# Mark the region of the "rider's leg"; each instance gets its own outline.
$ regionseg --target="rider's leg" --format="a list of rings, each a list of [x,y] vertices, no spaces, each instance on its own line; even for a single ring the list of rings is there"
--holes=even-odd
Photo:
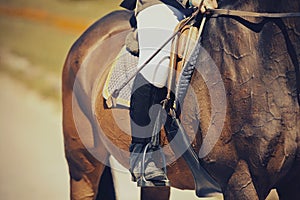
[[[146,67],[142,69],[135,79],[131,99],[130,111],[132,135],[132,143],[130,148],[131,154],[130,162],[131,170],[136,178],[139,178],[142,156],[145,147],[150,141],[158,111],[157,107],[153,105],[159,105],[162,100],[166,97],[166,89],[165,87],[168,75],[169,59],[171,48],[170,42],[154,59],[149,62]],[[164,4],[160,4],[149,7],[137,14],[137,22],[139,46],[139,67],[158,49],[172,34],[176,26],[183,16],[177,9]],[[161,168],[157,167],[157,163],[152,157],[151,151],[156,151],[151,148],[146,157],[145,170],[145,178],[150,181],[155,180],[167,180],[166,176]]]
[[[152,135],[156,116],[158,115],[158,111],[161,107],[159,105],[162,99],[164,99],[167,91],[165,87],[163,88],[158,88],[153,85],[146,80],[141,74],[138,74],[134,82],[133,93],[131,97],[131,106],[130,113],[131,119],[132,141],[130,148],[131,155],[130,160],[131,171],[135,178],[139,178],[141,170],[141,162],[143,158],[144,149],[151,140]],[[154,158],[151,154],[157,149],[149,149],[146,155],[145,166],[146,166],[145,173],[145,178],[148,180],[165,180],[166,178],[164,172],[158,167]],[[154,134],[160,134],[158,132]]]
[[[171,36],[174,32],[174,30],[178,23],[180,21],[184,18],[183,14],[175,8],[164,4],[158,4],[145,9],[137,15],[137,28],[138,32],[139,52],[140,50],[138,67],[141,67],[148,58],[152,56]],[[171,42],[169,42],[141,71],[141,73],[149,82],[153,84],[157,87],[161,87],[165,86],[168,75],[169,62],[169,58],[171,49]]]

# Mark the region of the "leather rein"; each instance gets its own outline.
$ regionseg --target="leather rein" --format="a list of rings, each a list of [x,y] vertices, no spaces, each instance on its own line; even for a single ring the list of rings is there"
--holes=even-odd
[[[211,17],[229,16],[246,17],[271,18],[285,18],[296,17],[300,17],[300,12],[296,12],[280,13],[264,13],[245,11],[236,10],[222,9],[207,9],[207,12],[211,14]]]
[[[224,17],[239,17],[237,18],[246,17],[263,18],[268,20],[272,19],[277,20],[275,19],[287,18],[300,17],[300,12],[275,13],[264,13],[245,11],[238,10],[220,9],[207,9],[207,13],[213,18]],[[293,46],[289,38],[288,38],[286,29],[282,25],[284,24],[281,22],[277,22],[277,24],[285,35],[285,39],[287,44],[288,49],[288,53],[290,56],[293,65],[294,65],[296,77],[296,81],[297,95],[298,104],[300,107],[300,71],[299,62],[300,62],[297,58],[297,55]],[[262,21],[262,24],[266,24],[266,21]],[[262,26],[260,28],[255,31],[260,31],[262,27]]]

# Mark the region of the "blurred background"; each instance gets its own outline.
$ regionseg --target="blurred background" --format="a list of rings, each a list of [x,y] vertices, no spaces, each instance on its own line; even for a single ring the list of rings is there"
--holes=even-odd
[[[69,199],[68,170],[64,155],[61,121],[61,73],[64,61],[71,46],[87,27],[104,15],[119,8],[120,0],[0,0],[0,200],[7,200],[64,200]],[[118,199],[131,200],[138,199],[138,190],[134,184],[130,182],[129,173],[116,172],[118,179],[117,185]],[[173,188],[171,199],[197,199],[192,191],[180,191]]]
[[[41,1],[35,0],[0,0],[0,30],[1,73],[7,74],[21,82],[25,85],[41,94],[43,97],[58,101],[60,97],[60,76],[65,57],[71,45],[89,25],[104,15],[118,8],[120,0],[45,0]]]
[[[99,18],[112,11],[119,8],[120,0],[0,0],[0,160],[0,200],[64,200],[69,199],[69,189],[67,165],[64,156],[63,141],[61,123],[61,73],[65,58],[71,46],[87,27]]]

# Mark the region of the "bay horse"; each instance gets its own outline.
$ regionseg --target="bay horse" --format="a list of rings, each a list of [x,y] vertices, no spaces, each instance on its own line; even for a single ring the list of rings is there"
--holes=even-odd
[[[201,157],[202,164],[206,169],[221,185],[225,199],[265,199],[272,188],[276,188],[280,199],[294,199],[300,196],[300,112],[296,91],[297,80],[296,76],[297,68],[299,74],[300,42],[300,21],[295,18],[262,20],[259,18],[219,17],[210,19],[206,24],[203,34],[202,45],[219,70],[225,90],[225,116],[220,135],[216,143],[208,154]],[[69,167],[72,200],[83,199],[116,199],[108,156],[112,155],[123,165],[128,168],[128,148],[130,141],[128,130],[128,109],[123,107],[108,109],[102,95],[102,88],[110,66],[124,45],[125,38],[131,29],[130,21],[132,12],[122,10],[113,12],[100,19],[87,29],[72,46],[65,62],[62,77],[63,128],[65,147],[65,152]],[[205,73],[210,74],[209,70],[202,73],[195,71],[190,84],[192,88],[184,101],[181,116],[182,122],[188,134],[196,136],[193,145],[195,151],[199,152],[211,125],[218,122],[212,112],[212,95],[217,99],[223,94],[211,94],[208,83],[219,84],[211,80],[204,80]],[[300,2],[291,0],[281,1],[261,1],[253,0],[241,1],[225,0],[219,2],[219,7],[228,9],[261,12],[300,12]],[[194,190],[191,172],[181,157],[168,164],[168,174],[172,187]],[[155,188],[142,188],[141,199],[156,199],[167,200],[170,196],[170,187],[157,187]],[[202,62],[202,69],[211,69]]]

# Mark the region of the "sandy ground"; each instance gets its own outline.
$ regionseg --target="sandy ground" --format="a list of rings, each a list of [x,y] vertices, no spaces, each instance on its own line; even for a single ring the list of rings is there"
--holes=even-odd
[[[4,75],[0,74],[0,89],[1,93],[0,98],[0,156],[1,160],[0,165],[0,199],[7,200],[14,200],[18,199],[29,200],[65,200],[69,199],[69,189],[67,165],[64,156],[60,109],[56,107],[53,103],[42,98],[35,93],[30,91],[19,83]],[[117,195],[119,200],[132,200],[139,199],[139,191],[135,184],[129,181],[130,179],[129,173],[119,171],[113,174],[117,178],[116,185]],[[171,200],[192,200],[197,199],[193,191],[182,191],[172,188],[171,195]],[[276,199],[273,194],[272,199]]]
[[[0,194],[2,200],[14,200],[18,199],[31,200],[59,200],[68,199],[68,180],[67,167],[63,152],[63,143],[61,131],[61,117],[57,108],[51,103],[41,98],[34,93],[23,87],[20,83],[12,81],[13,80],[2,75],[1,74],[0,79],[1,94],[0,99],[0,156],[1,160],[0,171]]]

